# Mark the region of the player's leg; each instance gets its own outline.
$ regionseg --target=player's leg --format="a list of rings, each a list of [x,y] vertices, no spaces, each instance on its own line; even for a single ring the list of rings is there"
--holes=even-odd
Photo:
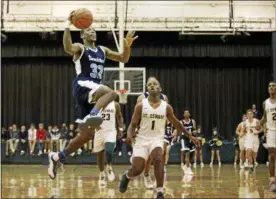
[[[195,169],[197,166],[197,161],[198,153],[198,149],[196,148],[194,152],[194,156],[193,157],[194,161],[193,166]]]
[[[210,167],[214,166],[213,165],[214,158],[215,152],[215,150],[213,146],[211,149],[211,158]]]
[[[221,167],[221,163],[220,150],[218,147],[216,150],[217,160],[218,158],[218,163],[219,167]]]
[[[234,163],[235,167],[238,163],[239,151],[237,146],[235,146],[235,150]]]
[[[269,154],[269,177],[270,175],[269,181],[270,179],[269,187],[270,185],[270,191],[276,192],[276,183],[275,176],[276,178],[275,173],[275,169],[276,153],[276,148],[268,148]]]
[[[113,162],[113,153],[116,146],[116,136],[114,136],[114,139],[104,143],[105,153],[107,164],[107,169],[106,167],[107,172],[107,176],[109,181],[114,181],[115,179],[115,174],[114,174],[112,166]]]
[[[129,181],[135,177],[140,175],[144,170],[145,164],[149,156],[149,152],[148,147],[145,143],[147,141],[137,138],[136,139],[135,143],[133,146],[133,152],[131,160],[131,168],[124,172],[124,173],[121,178],[119,189],[120,192],[122,193],[126,192],[128,185]]]
[[[244,137],[240,137],[239,139],[239,143],[240,157],[240,167],[241,169],[244,168],[245,158],[245,154],[244,141]]]
[[[126,192],[128,185],[129,181],[135,177],[140,175],[143,172],[146,160],[144,157],[134,156],[133,156],[131,161],[132,163],[132,164],[131,168],[126,171],[125,172],[122,176],[120,182],[119,192],[120,191],[122,193]],[[133,149],[133,155],[134,153],[134,147]]]
[[[180,152],[181,160],[181,167],[184,171],[184,165],[185,167],[184,161],[185,163],[184,159],[185,161],[185,152],[186,148],[185,150],[184,138],[182,136],[180,140],[181,144],[181,154]]]
[[[185,148],[188,150],[185,152],[185,162],[184,173],[189,175],[193,175],[194,174],[191,169],[191,165],[190,161],[191,157],[191,153],[194,149],[189,139],[184,139]]]
[[[166,174],[167,170],[167,166],[170,155],[170,153],[171,145],[169,143],[165,143],[164,148],[165,149],[164,152],[164,171]]]
[[[157,186],[156,190],[157,194],[157,198],[164,198],[163,194],[164,190],[163,191],[164,175],[164,171],[163,154],[163,146],[160,146],[154,145],[158,147],[154,147],[150,154],[150,156],[152,160],[154,168],[154,173],[156,180],[156,186]]]
[[[118,94],[114,91],[108,87],[104,85],[96,85],[94,89],[91,86],[92,90],[89,92],[88,97],[89,102],[96,102],[95,106],[93,108],[90,112],[85,118],[83,123],[80,124],[80,129],[85,130],[86,130],[90,127],[95,128],[99,126],[102,122],[102,118],[100,114],[99,116],[100,111],[117,98]]]
[[[268,131],[267,134],[267,144],[269,156],[269,177],[269,190],[273,192],[276,192],[276,187],[275,170],[276,152],[276,132],[270,131]]]
[[[99,171],[100,171],[99,178],[98,182],[99,186],[106,186],[106,176],[104,170],[104,156],[105,152],[104,143],[104,134],[100,132],[95,132],[94,139],[93,138],[94,144],[94,152],[97,153],[97,163]]]
[[[255,137],[254,142],[253,148],[253,152],[254,166],[257,167],[258,166],[257,157],[258,152],[259,148],[259,143],[260,145],[259,138],[257,137]]]
[[[149,171],[150,171],[151,163],[152,161],[150,155],[146,161],[145,165],[143,179],[144,177],[144,184],[146,188],[151,189],[153,188],[153,184]]]
[[[200,145],[199,152],[200,160],[201,164],[201,168],[205,167],[204,166],[203,159],[203,149],[202,145]]]

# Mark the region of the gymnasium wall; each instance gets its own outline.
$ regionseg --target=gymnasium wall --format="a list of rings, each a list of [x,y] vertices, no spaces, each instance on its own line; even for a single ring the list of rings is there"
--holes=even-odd
[[[224,43],[217,37],[194,37],[178,40],[177,36],[171,33],[139,33],[140,39],[133,48],[133,56],[126,66],[133,67],[147,67],[147,77],[156,76],[160,81],[164,91],[168,96],[171,104],[175,110],[177,116],[181,119],[183,108],[190,108],[195,121],[200,124],[205,135],[210,137],[212,127],[217,126],[220,134],[227,140],[231,141],[236,127],[240,120],[242,113],[254,103],[260,111],[262,102],[267,96],[267,85],[271,77],[271,35],[258,33],[252,35],[248,38],[233,38],[228,43]],[[63,52],[60,40],[63,34],[59,34],[57,40],[41,40],[38,34],[9,34],[9,40],[2,47],[2,82],[1,86],[2,94],[1,122],[6,127],[14,122],[19,125],[42,122],[46,125],[53,124],[69,123],[75,120],[74,102],[71,95],[71,82],[75,75],[74,67],[70,57]],[[129,103],[123,109],[126,125],[130,121],[136,97],[129,97]],[[115,47],[113,41],[108,41],[105,34],[99,33],[99,44]],[[113,62],[107,62],[107,66],[118,66]],[[80,35],[73,34],[74,41]],[[33,38],[28,41],[24,38]]]
[[[220,1],[123,1],[31,1],[4,1],[5,19],[5,29],[8,31],[41,31],[62,30],[64,21],[71,11],[82,7],[90,9],[94,15],[94,22],[93,26],[100,30],[110,30],[109,19],[113,22],[115,21],[115,10],[118,9],[117,12],[123,11],[127,22],[127,29],[132,27],[136,30],[160,30],[189,31],[194,30],[199,31],[214,30],[229,31],[230,22],[236,30],[259,31],[272,31],[276,29],[275,22],[275,14],[276,10],[275,1],[239,1],[241,0],[225,1]],[[122,3],[123,7],[120,7]]]

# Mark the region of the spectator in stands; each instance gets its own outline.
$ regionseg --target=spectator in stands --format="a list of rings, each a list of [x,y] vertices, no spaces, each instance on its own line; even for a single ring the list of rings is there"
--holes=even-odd
[[[36,142],[36,137],[37,129],[36,129],[34,124],[33,123],[30,125],[30,129],[28,131],[28,135],[29,145],[30,155],[34,155],[34,151]]]
[[[7,131],[3,126],[1,129],[1,137],[2,141],[6,140],[6,136],[5,138],[6,134],[6,130]]]
[[[24,155],[27,151],[28,143],[28,133],[26,129],[25,125],[22,125],[20,130],[19,133],[18,140],[21,147],[20,146],[21,150],[20,155]]]
[[[5,149],[5,153],[7,157],[9,154],[10,149],[11,151],[11,140],[12,126],[9,126],[8,130],[6,131],[5,132],[5,136],[4,134],[6,144]]]
[[[36,134],[38,148],[39,150],[38,154],[39,156],[43,154],[43,150],[44,142],[46,139],[46,135],[47,133],[45,129],[44,130],[44,126],[43,123],[39,123],[39,127]]]
[[[61,134],[59,142],[60,146],[60,151],[62,151],[65,147],[67,142],[66,138],[68,129],[65,123],[64,124],[63,122],[62,127],[60,130],[60,136]]]
[[[51,145],[51,139],[52,127],[50,124],[48,127],[48,131],[47,131],[45,143],[44,148],[44,154],[46,154],[47,153],[47,149],[48,151],[49,154],[50,153]]]
[[[61,136],[61,134],[57,126],[58,125],[55,125],[51,133],[51,151],[53,151],[54,143],[56,146],[56,150],[57,152],[60,151],[59,148],[59,140]]]
[[[75,129],[74,128],[74,124],[70,124],[68,134],[67,132],[66,139],[66,144],[69,144],[73,138],[75,138],[77,133]],[[75,152],[74,152],[70,155],[73,156],[75,155]]]
[[[12,126],[11,141],[11,150],[13,154],[17,151],[17,147],[19,142],[18,135],[19,137],[19,130],[17,128],[16,124],[13,124]]]
[[[258,119],[259,121],[262,117],[262,116],[261,112],[256,109],[256,105],[254,104],[253,103],[252,108],[254,116],[254,118]]]

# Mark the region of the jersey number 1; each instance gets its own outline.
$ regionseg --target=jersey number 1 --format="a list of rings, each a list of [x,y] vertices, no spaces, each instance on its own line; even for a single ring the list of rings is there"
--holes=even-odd
[[[152,123],[151,130],[154,130],[155,124],[155,120],[153,120]]]
[[[101,81],[103,72],[103,67],[102,65],[98,65],[94,63],[93,62],[90,66],[91,70],[92,68],[92,73],[90,73],[90,76],[93,78],[100,79]]]

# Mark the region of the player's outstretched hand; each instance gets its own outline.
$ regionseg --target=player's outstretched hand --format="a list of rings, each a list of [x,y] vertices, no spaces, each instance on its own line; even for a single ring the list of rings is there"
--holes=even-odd
[[[75,13],[75,10],[74,10],[72,11],[71,11],[68,17],[68,22],[69,20],[72,24],[72,18]]]
[[[139,37],[137,36],[134,37],[135,33],[135,31],[129,31],[127,34],[125,40],[124,38],[124,42],[125,46],[131,47],[133,42]]]

